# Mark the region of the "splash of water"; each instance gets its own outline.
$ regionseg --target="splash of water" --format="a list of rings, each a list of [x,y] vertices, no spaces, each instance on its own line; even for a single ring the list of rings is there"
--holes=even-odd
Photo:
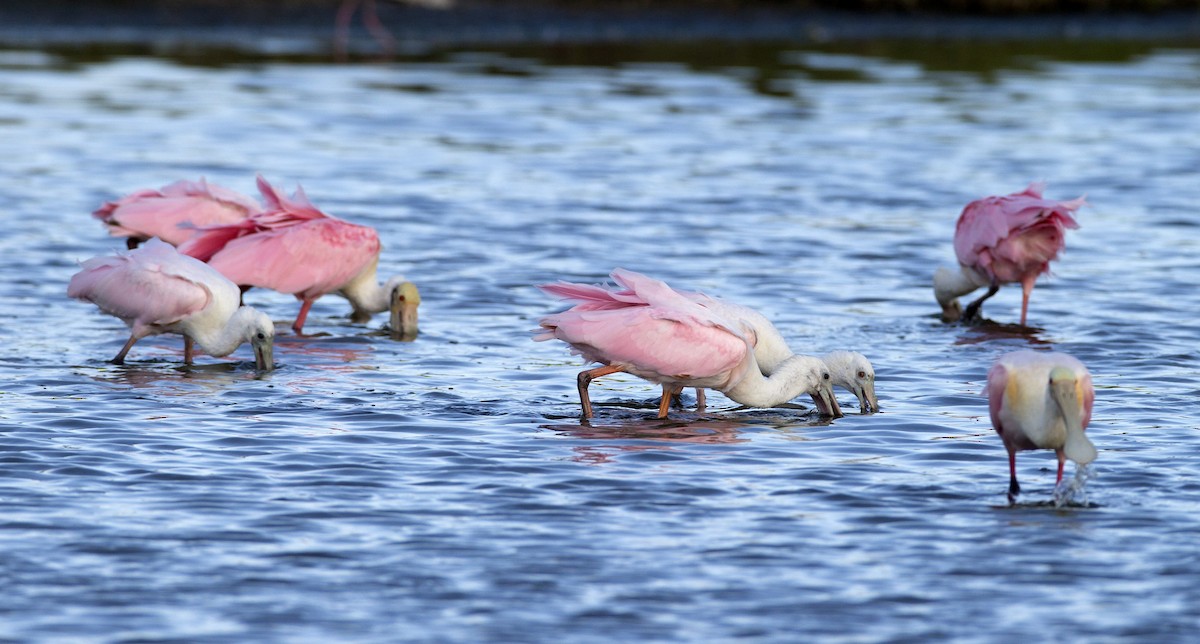
[[[1087,482],[1096,475],[1090,465],[1076,466],[1074,477],[1068,480],[1061,481],[1056,487],[1053,495],[1055,507],[1074,506],[1088,506],[1086,490]]]

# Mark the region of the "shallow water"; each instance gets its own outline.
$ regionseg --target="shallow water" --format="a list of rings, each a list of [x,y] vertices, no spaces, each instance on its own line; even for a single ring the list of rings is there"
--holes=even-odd
[[[1200,626],[1200,472],[1196,303],[1200,150],[1200,50],[1141,47],[994,51],[878,45],[817,50],[759,48],[717,63],[710,46],[654,51],[585,50],[460,52],[388,64],[332,65],[313,61],[0,51],[0,204],[8,230],[0,239],[0,428],[0,573],[5,582],[0,637],[13,640],[362,641],[886,641],[1059,639],[1184,641]],[[404,273],[422,287],[421,337],[404,344],[346,320],[347,303],[330,296],[315,306],[302,339],[286,328],[299,306],[290,297],[254,290],[246,298],[278,321],[277,372],[256,379],[249,348],[184,369],[178,337],[144,339],[123,368],[105,363],[125,341],[123,325],[64,295],[77,261],[121,247],[87,214],[106,198],[199,175],[249,193],[256,171],[289,187],[299,182],[325,211],[379,228],[385,246],[381,274]],[[857,348],[874,360],[883,414],[861,416],[843,392],[847,417],[824,423],[803,409],[743,410],[714,392],[707,412],[676,411],[667,422],[653,420],[655,388],[633,378],[609,377],[592,384],[598,417],[581,424],[573,379],[581,365],[558,343],[531,343],[529,330],[556,306],[531,285],[560,278],[599,283],[619,265],[761,309],[803,353]],[[961,205],[981,195],[1015,191],[1040,178],[1053,198],[1089,197],[1065,254],[1032,295],[1029,330],[1018,327],[1020,289],[1006,288],[983,308],[992,323],[974,327],[940,324],[929,281],[935,266],[953,261],[950,237]],[[1025,495],[1008,507],[1006,455],[988,420],[982,382],[996,355],[1027,346],[1072,352],[1090,367],[1098,389],[1090,436],[1099,449],[1083,503],[1055,507],[1052,453],[1023,453],[1017,461]]]

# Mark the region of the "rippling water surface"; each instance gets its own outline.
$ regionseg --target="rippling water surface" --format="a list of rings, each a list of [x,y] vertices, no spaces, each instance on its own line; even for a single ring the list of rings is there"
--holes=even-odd
[[[1087,639],[1186,640],[1200,627],[1200,460],[1197,401],[1200,162],[1200,50],[1145,47],[964,48],[879,45],[837,49],[737,48],[459,52],[386,64],[333,65],[318,61],[0,51],[0,204],[6,228],[0,239],[0,580],[0,637],[13,640],[348,641],[807,641]],[[255,290],[246,298],[278,321],[277,372],[255,379],[249,348],[184,369],[177,336],[140,341],[126,367],[107,364],[126,338],[122,324],[64,295],[77,261],[121,247],[87,214],[106,198],[199,176],[250,193],[256,171],[289,188],[299,182],[323,210],[378,228],[385,245],[381,274],[403,273],[422,287],[422,335],[408,344],[348,322],[346,301],[330,297],[316,304],[302,339],[286,328],[299,307],[291,297]],[[707,413],[684,410],[654,421],[654,387],[627,376],[597,381],[595,422],[580,423],[574,381],[580,365],[559,343],[531,343],[529,329],[557,307],[531,285],[560,278],[599,283],[618,265],[762,309],[802,353],[856,348],[874,360],[883,414],[851,414],[828,424],[800,409],[743,410],[714,392]],[[1089,197],[1065,254],[1032,295],[1029,330],[1018,327],[1020,289],[1006,288],[984,308],[992,323],[974,327],[940,324],[929,281],[935,266],[952,262],[951,232],[962,205],[982,195],[1016,191],[1041,178],[1053,198]],[[1054,508],[1052,453],[1021,454],[1022,504],[1006,506],[1006,455],[987,418],[983,378],[996,355],[1025,346],[1070,351],[1090,366],[1098,388],[1090,435],[1100,451],[1083,503]]]

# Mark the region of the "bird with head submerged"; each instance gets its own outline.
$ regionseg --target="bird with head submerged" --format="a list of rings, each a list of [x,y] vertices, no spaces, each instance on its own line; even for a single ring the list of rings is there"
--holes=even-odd
[[[337,293],[349,300],[352,307],[351,321],[361,323],[368,321],[373,313],[389,310],[392,338],[410,340],[418,334],[417,317],[420,296],[415,284],[397,276],[380,285],[376,275],[381,246],[378,234],[373,228],[355,224],[330,216],[314,207],[300,188],[289,199],[259,175],[258,186],[266,204],[264,212],[233,224],[206,227],[179,248],[181,252],[206,262],[242,287],[262,287],[293,295],[303,303],[291,329],[301,334],[311,305],[324,294]]]
[[[122,365],[128,352],[137,340],[152,335],[177,332],[185,337],[185,363],[192,363],[193,341],[210,355],[217,357],[228,355],[243,343],[248,342],[254,350],[257,369],[264,371],[274,369],[273,354],[274,325],[266,315],[250,307],[239,305],[240,293],[238,287],[211,267],[193,258],[181,254],[169,244],[153,238],[139,248],[113,256],[97,257],[84,262],[80,271],[71,278],[68,288],[68,296],[93,302],[103,311],[124,321],[131,328],[131,337],[111,362]]]
[[[753,348],[754,356],[763,375],[768,377],[786,360],[795,355],[782,335],[768,318],[755,309],[697,292],[677,290],[679,294],[712,311],[719,317],[737,321]],[[861,413],[880,410],[874,389],[875,372],[869,360],[859,352],[835,351],[823,357],[830,370],[833,385],[843,387],[858,396]],[[542,289],[561,298],[577,302],[616,303],[634,294],[628,290],[612,290],[598,286],[562,283],[545,285]],[[696,388],[697,410],[704,411],[706,404],[705,389]],[[664,385],[662,405],[667,406],[675,395],[671,387]]]
[[[132,249],[142,242],[155,237],[177,247],[194,235],[199,227],[235,223],[261,212],[263,208],[255,200],[230,189],[207,182],[202,176],[198,182],[183,180],[177,181],[158,190],[147,189],[137,191],[113,201],[106,202],[92,214],[104,223],[113,237],[126,237],[128,248]]]
[[[1009,498],[1012,502],[1020,491],[1016,473],[1015,457],[1018,451],[1040,449],[1054,449],[1058,460],[1056,483],[1061,483],[1065,460],[1070,459],[1082,467],[1097,458],[1097,450],[1084,433],[1092,415],[1094,392],[1091,375],[1081,361],[1067,354],[1026,350],[1021,350],[1002,355],[988,372],[986,388],[992,425],[1001,438],[1009,456],[1010,473]]]
[[[959,266],[958,272],[941,266],[933,278],[935,297],[943,309],[942,320],[948,322],[977,319],[982,303],[996,293],[1004,283],[1021,283],[1023,291],[1020,324],[1026,325],[1029,298],[1039,275],[1049,272],[1049,264],[1065,246],[1065,229],[1079,227],[1072,214],[1086,203],[1083,197],[1068,202],[1043,199],[1044,184],[1032,183],[1025,191],[1004,196],[987,197],[969,203],[958,218],[954,238],[954,247]],[[985,294],[962,309],[957,298],[981,287],[989,287]]]
[[[670,396],[688,387],[717,389],[736,402],[751,407],[773,407],[808,392],[822,415],[837,417],[842,415],[832,392],[831,375],[821,358],[793,354],[777,365],[769,377],[763,374],[743,324],[720,316],[717,312],[698,303],[659,280],[619,268],[611,274],[619,289],[563,282],[538,287],[549,294],[575,303],[572,309],[542,318],[536,341],[560,339],[572,347],[573,352],[604,366],[579,373],[577,382],[584,419],[593,416],[587,387],[594,378],[624,371],[664,386],[664,397],[657,417],[667,418]]]

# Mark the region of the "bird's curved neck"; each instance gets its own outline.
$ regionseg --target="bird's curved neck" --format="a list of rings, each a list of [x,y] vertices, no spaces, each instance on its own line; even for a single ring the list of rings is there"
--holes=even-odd
[[[988,280],[983,276],[975,271],[960,265],[959,270],[939,268],[934,275],[934,288],[936,300],[944,306],[959,297],[967,294],[981,287],[988,285]]]
[[[746,374],[738,384],[722,392],[729,398],[741,404],[752,407],[765,408],[777,406],[807,392],[812,388],[815,375],[812,361],[817,359],[806,356],[793,355],[779,363],[771,375],[763,375],[756,361],[751,357],[752,363]]]
[[[194,330],[189,334],[205,353],[211,356],[220,357],[228,355],[234,351],[245,341],[248,329],[254,326],[253,310],[245,306],[240,306],[224,325],[219,327],[201,330]]]
[[[356,312],[372,314],[388,310],[390,305],[390,294],[399,280],[395,278],[382,286],[377,280],[377,267],[378,259],[376,259],[347,284],[340,289],[341,294],[350,302]]]

